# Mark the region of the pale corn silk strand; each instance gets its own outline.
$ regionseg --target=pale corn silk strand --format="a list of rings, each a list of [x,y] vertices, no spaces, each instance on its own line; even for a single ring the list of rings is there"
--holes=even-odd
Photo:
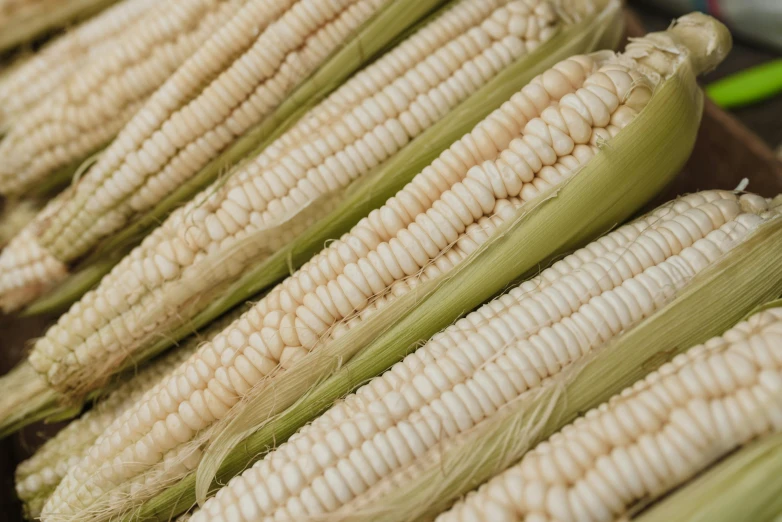
[[[338,336],[393,297],[407,292],[419,280],[443,274],[475,250],[499,225],[516,215],[515,209],[565,179],[598,151],[596,146],[618,132],[651,97],[651,87],[642,73],[612,61],[597,63],[593,57],[576,56],[562,62],[529,84],[444,153],[383,207],[375,211],[267,295],[242,318],[209,343],[158,387],[158,395],[135,406],[101,436],[79,466],[70,471],[44,509],[44,520],[71,520],[76,512],[87,518],[106,515],[107,506],[132,494],[137,500],[149,486],[176,480],[177,474],[191,471],[200,458],[201,444],[209,438],[211,429],[250,390],[293,364],[297,359]]]
[[[0,168],[0,192],[6,195],[21,195],[59,169],[82,160],[110,141],[142,106],[144,101],[205,41],[240,8],[244,0],[193,0],[186,2],[164,0],[146,10],[145,14],[130,25],[104,53],[100,59],[91,61],[76,75],[72,75],[13,125],[0,143],[0,153],[4,159]]]
[[[774,308],[756,314],[725,333],[691,349],[568,426],[526,455],[520,463],[492,479],[438,518],[436,522],[467,522],[489,520],[500,522],[522,521],[531,522],[613,521],[625,515],[639,502],[657,498],[686,481],[728,453],[760,436],[782,430],[782,309]]]
[[[274,251],[321,216],[310,205],[325,195],[337,192],[397,151],[524,52],[536,46],[554,30],[556,19],[549,3],[536,0],[497,1],[463,0],[350,81],[257,157],[233,174],[225,184],[208,190],[173,215],[126,258],[51,329],[32,355],[33,364],[56,386],[64,388],[72,383],[57,381],[57,373],[90,359],[105,358],[107,353],[93,348],[94,338],[120,356],[185,319],[182,306],[189,302],[188,314],[195,298],[211,291],[215,271],[209,267],[214,256],[230,255],[231,277],[259,260],[264,252]],[[249,239],[256,250],[234,255],[231,246]],[[299,220],[279,234],[279,226],[300,212],[306,214],[306,220]],[[133,324],[144,324],[146,329],[130,336],[124,333],[138,331]],[[515,27],[520,34],[508,34],[508,26]]]
[[[11,310],[29,301],[58,278],[56,272],[39,277],[26,262],[26,249],[42,251],[65,270],[67,263],[84,254],[101,239],[121,228],[134,216],[147,211],[192,176],[246,131],[269,115],[307,77],[389,0],[335,0],[327,2],[316,0],[246,0],[244,7],[186,62],[133,117],[120,134],[59,205],[60,210],[47,221],[37,221],[30,226],[38,245],[31,245],[30,236],[11,244],[0,256],[0,305]],[[205,70],[217,75],[212,81],[204,83]]]
[[[55,90],[74,72],[79,71],[94,59],[103,59],[111,47],[117,44],[123,34],[135,27],[134,23],[156,5],[161,3],[160,0],[123,0],[94,17],[71,29],[40,50],[31,55],[27,55],[11,66],[12,70],[0,78],[0,129],[6,128],[29,109],[41,101],[46,95]]]
[[[525,283],[454,324],[412,354],[338,404],[227,485],[194,514],[192,522],[228,520],[300,520],[351,512],[358,507],[370,517],[373,508],[365,499],[376,499],[394,485],[391,476],[483,421],[514,400],[540,387],[544,381],[665,305],[686,284],[765,220],[754,212],[743,212],[739,199],[728,192],[693,195],[622,228],[555,264],[536,278]],[[753,198],[751,207],[766,207],[763,198]]]
[[[77,465],[84,452],[107,427],[125,410],[144,397],[145,392],[149,390],[167,374],[190,356],[197,349],[198,342],[181,348],[152,363],[114,391],[81,417],[72,421],[53,438],[48,441],[29,459],[21,463],[17,468],[15,475],[15,486],[18,497],[28,506],[28,516],[38,517],[44,500],[66,474],[69,469]]]
[[[70,468],[76,466],[84,453],[104,430],[128,408],[145,397],[154,386],[195,352],[199,345],[209,341],[240,315],[237,310],[214,322],[202,334],[196,333],[166,355],[152,361],[138,371],[122,377],[127,379],[85,414],[73,421],[35,452],[33,456],[20,464],[16,469],[15,480],[17,495],[25,504],[27,515],[37,518],[45,501]]]

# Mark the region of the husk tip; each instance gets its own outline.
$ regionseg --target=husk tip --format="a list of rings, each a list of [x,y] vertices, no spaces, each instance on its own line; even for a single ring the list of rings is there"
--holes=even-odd
[[[732,48],[732,35],[726,26],[714,17],[698,12],[694,12],[677,18],[669,31],[676,36],[679,42],[687,47],[690,52],[690,59],[696,74],[706,73],[717,67],[724,59]]]

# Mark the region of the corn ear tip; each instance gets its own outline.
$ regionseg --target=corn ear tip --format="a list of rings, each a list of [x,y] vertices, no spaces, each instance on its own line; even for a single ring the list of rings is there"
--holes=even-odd
[[[689,56],[696,74],[702,74],[712,71],[723,61],[732,48],[732,35],[726,26],[714,17],[698,12],[694,12],[680,17],[674,21],[669,31],[682,44],[690,51]]]

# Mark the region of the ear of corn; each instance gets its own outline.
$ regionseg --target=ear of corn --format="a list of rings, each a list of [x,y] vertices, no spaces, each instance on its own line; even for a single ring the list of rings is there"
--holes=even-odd
[[[159,2],[122,32],[99,60],[94,60],[51,92],[48,96],[17,120],[0,143],[0,153],[4,159],[0,169],[0,193],[9,196],[21,196],[34,192],[51,191],[69,180],[84,159],[107,145],[140,108],[148,97],[219,28],[240,10],[244,0],[193,0],[186,3],[168,1]],[[215,62],[220,62],[219,56],[205,63],[201,75],[214,74]],[[188,96],[193,86],[180,82],[182,96]],[[195,83],[200,79],[199,72],[192,71],[189,80]],[[263,25],[263,17],[258,17],[258,23]]]
[[[118,136],[67,194],[52,203],[59,209],[49,220],[35,220],[25,236],[11,243],[0,259],[0,305],[11,310],[26,304],[66,274],[68,266],[89,252],[100,240],[120,229],[135,217],[147,214],[160,200],[214,162],[235,162],[242,158],[236,140],[258,126],[270,131],[282,130],[300,104],[297,98],[286,105],[284,101],[326,62],[332,75],[324,83],[319,75],[308,80],[312,103],[329,92],[406,28],[444,0],[401,0],[339,0],[325,4],[311,0],[249,0],[241,10],[180,67],[135,115]],[[27,263],[32,254],[45,257],[58,270],[37,270],[44,262]]]
[[[566,427],[525,455],[519,463],[492,479],[435,520],[439,522],[546,520],[569,522],[586,518],[593,520],[613,520],[626,517],[638,506],[666,494],[727,454],[759,437],[782,431],[782,309],[774,308],[756,314],[721,335],[690,349]],[[679,511],[671,520],[692,520]],[[749,520],[745,511],[738,519]]]
[[[0,214],[0,249],[12,238],[16,235],[29,223],[35,218],[42,208],[43,203],[35,199],[25,199],[17,201],[8,201],[4,202],[2,211]]]
[[[203,334],[195,334],[169,354],[151,362],[143,368],[127,376],[122,376],[125,380],[81,417],[73,421],[45,444],[30,458],[20,464],[15,472],[16,491],[19,498],[23,501],[27,519],[39,519],[43,505],[70,468],[76,465],[86,451],[103,431],[129,407],[139,400],[170,371],[177,367],[193,353],[201,343],[211,341],[216,334],[238,317],[239,312],[234,312],[217,321]]]
[[[577,19],[590,12],[590,2],[576,3],[558,16],[550,2],[521,3],[534,28],[528,35],[510,35],[490,26],[494,21],[483,19],[495,12],[500,15],[506,2],[488,2],[457,2],[443,15],[348,82],[261,153],[260,146],[230,178],[209,189],[164,225],[171,229],[185,219],[196,224],[205,219],[182,218],[200,206],[213,215],[231,190],[245,191],[242,184],[260,176],[270,177],[276,174],[263,171],[283,168],[293,162],[309,174],[315,169],[329,173],[345,161],[345,156],[388,136],[389,130],[396,131],[396,138],[404,141],[366,163],[351,165],[348,175],[351,185],[375,170],[378,162],[399,187],[452,141],[495,107],[491,100],[482,99],[481,94],[497,84],[496,77],[520,62],[560,30],[565,15]],[[85,269],[74,274],[78,281],[65,280],[62,287],[48,293],[30,308],[29,313],[47,312],[52,308],[60,308],[85,288],[94,285],[102,271],[96,267],[110,268],[118,253],[127,250],[127,238],[137,237],[146,223],[155,222],[172,206],[165,200],[152,212],[113,238],[83,263]],[[301,196],[293,201],[283,199],[283,212],[305,214],[311,223],[327,204],[313,205],[311,192]],[[302,154],[313,146],[334,148],[333,140],[323,144],[323,137],[340,131],[342,150],[332,150],[313,161],[302,161]],[[451,113],[466,97],[480,101],[468,117],[456,123]],[[451,140],[434,142],[431,132],[445,119],[449,119]],[[426,150],[411,161],[408,144],[416,145],[419,137],[427,138]],[[201,176],[214,177],[216,170],[214,162],[191,181],[199,185]],[[171,203],[185,199],[181,186],[169,199]],[[259,201],[249,201],[249,212],[263,212]],[[252,223],[251,228],[272,228],[267,215],[263,223]],[[267,274],[265,286],[275,281],[267,269],[255,269],[259,273]],[[365,126],[368,115],[373,118],[368,128],[357,130],[357,120]],[[296,92],[293,99],[314,98],[318,96]],[[317,244],[337,235],[320,234]],[[421,108],[436,103],[437,109],[424,112]],[[385,110],[385,122],[377,117],[377,110]],[[256,285],[247,297],[262,289]],[[515,79],[508,83],[521,85],[520,79]],[[288,167],[290,175],[302,175]],[[277,279],[286,274],[277,269]],[[347,136],[346,125],[355,136]],[[279,267],[287,271],[289,262]],[[327,192],[338,192],[329,185]],[[337,193],[332,199],[343,199]]]
[[[252,270],[246,270],[244,274],[220,300],[211,302],[208,309],[199,315],[198,324],[204,324],[235,302],[248,298],[288,274],[291,266],[299,266],[318,250],[325,241],[346,231],[371,209],[377,207],[434,158],[441,151],[522,86],[534,75],[567,56],[601,47],[613,47],[620,36],[621,22],[617,20],[619,15],[615,2],[596,3],[593,13],[589,13],[588,3],[570,2],[558,8],[559,17],[567,14],[564,27],[551,39],[510,64],[469,98],[446,114],[433,118],[431,127],[425,129],[406,146],[376,167],[369,170],[371,174],[353,182],[347,193],[332,204],[338,204],[338,209],[277,250],[267,261],[257,262]],[[33,303],[25,312],[30,314],[49,313],[54,310],[61,311],[97,283],[100,279],[149,227],[164,217],[178,202],[191,197],[195,189],[203,185],[203,180],[213,179],[223,162],[217,160],[156,206],[153,211],[137,220],[105,242],[60,284]],[[569,18],[585,18],[580,23],[567,23]],[[296,93],[295,98],[312,98],[313,95]],[[251,137],[240,140],[249,143],[258,139]],[[242,142],[236,147],[247,150]],[[285,136],[275,144],[285,142]]]
[[[764,437],[742,448],[722,462],[718,463],[699,477],[686,484],[668,498],[662,500],[631,519],[640,522],[666,522],[679,519],[695,522],[734,522],[738,520],[767,521],[778,521],[782,510],[782,491],[778,481],[782,468],[782,434],[776,433]]]
[[[387,365],[367,376],[367,365],[356,367],[366,380],[397,360],[413,345],[501,290],[512,279],[535,268],[542,260],[627,217],[666,183],[685,160],[694,139],[700,106],[692,67],[714,65],[727,50],[720,38],[725,29],[709,18],[685,18],[670,37],[658,36],[633,44],[624,57],[608,52],[570,58],[541,75],[454,145],[396,196],[291,276],[160,384],[150,400],[140,402],[127,412],[127,419],[108,428],[80,464],[67,475],[43,510],[43,520],[103,519],[125,511],[141,516],[133,504],[169,487],[165,494],[193,495],[178,488],[201,460],[203,446],[218,433],[198,471],[207,488],[224,455],[217,449],[227,443],[228,449],[270,418],[300,400],[309,402],[308,389],[361,351],[356,361]],[[250,445],[239,444],[230,464],[244,466],[255,454],[237,464]],[[558,114],[566,114],[571,139],[556,125]],[[656,129],[663,106],[670,110],[668,125]],[[635,55],[657,68],[647,70],[629,57]],[[703,40],[687,38],[690,30],[705,32]],[[122,425],[133,425],[132,433],[123,433]],[[690,61],[689,52],[704,54]],[[159,502],[152,510],[166,512]],[[316,402],[314,411],[329,404]],[[491,190],[483,181],[494,179]],[[596,145],[606,139],[603,151]]]
[[[520,520],[609,520],[624,519],[643,503],[653,501],[689,479],[730,452],[760,436],[782,431],[782,309],[776,308],[755,315],[725,333],[687,351],[577,420],[525,455],[519,463],[486,483],[436,520],[442,522],[485,520],[509,521]],[[679,511],[673,519],[692,520]],[[745,513],[737,519],[749,520]]]
[[[601,200],[619,213],[637,207],[667,179],[669,167],[673,173],[680,159],[672,147],[675,142],[682,146],[682,157],[688,154],[692,130],[681,127],[698,121],[699,91],[683,87],[693,78],[691,64],[703,70],[710,59],[715,64],[727,49],[727,31],[713,20],[694,17],[682,19],[675,34],[655,33],[646,40],[631,44],[619,60],[623,65],[633,67],[623,59],[636,55],[645,66],[652,61],[657,71],[663,71],[651,100],[644,99],[640,113],[611,134],[611,141],[597,154],[577,169],[578,175],[546,192],[503,225],[464,262],[441,278],[428,275],[426,270],[404,284],[415,287],[415,292],[391,291],[393,295],[375,301],[369,311],[335,329],[336,342],[326,346],[318,356],[307,358],[274,381],[274,404],[262,385],[243,409],[239,419],[220,432],[199,469],[201,499],[225,455],[243,438],[265,424],[266,420],[297,400],[315,377],[324,378],[363,348],[355,360],[347,363],[343,374],[324,386],[322,400],[313,399],[315,405],[326,405],[351,388],[350,382],[361,382],[376,375],[402,357],[406,350],[448,324],[449,318],[471,309],[501,290],[504,284],[537,266],[542,252],[571,247],[578,241],[593,236],[622,219],[604,215],[594,217],[595,201]],[[671,141],[669,147],[657,148],[661,143],[649,138],[653,128],[669,138],[672,127],[682,130],[681,142]],[[674,106],[678,107],[671,113],[683,118],[670,126],[652,124],[651,120]],[[380,306],[385,306],[382,317],[388,323],[363,319]],[[614,168],[631,157],[645,157],[642,165],[625,164],[618,172]],[[671,48],[671,38],[678,43],[678,54],[667,55],[663,48]],[[613,63],[610,54],[597,55],[598,63]],[[642,90],[643,80],[636,78],[632,84]],[[605,199],[610,192],[618,201],[609,203]],[[699,56],[691,60],[684,57],[690,52]],[[649,148],[639,153],[642,141]],[[693,49],[688,52],[681,42],[685,42]],[[620,171],[624,177],[620,180],[614,178]],[[641,97],[644,90],[632,94]],[[522,135],[532,127],[529,123]],[[247,462],[243,454],[238,460]]]
[[[415,520],[438,512],[461,493],[517,460],[533,442],[546,436],[584,409],[599,403],[608,389],[612,394],[667,351],[677,351],[682,339],[702,338],[782,289],[781,269],[770,276],[772,285],[762,272],[749,273],[736,290],[749,293],[724,310],[725,301],[708,305],[719,320],[686,302],[703,283],[718,286],[713,277],[729,280],[746,259],[765,249],[767,264],[782,228],[782,214],[767,211],[763,198],[714,192],[688,196],[612,233],[559,262],[541,274],[467,316],[341,402],[229,484],[192,517],[193,522],[223,518],[235,520],[332,518],[340,520]],[[668,338],[659,327],[664,318],[690,322]],[[477,520],[503,520],[491,514]],[[650,337],[641,343],[639,331]],[[572,520],[555,516],[551,520]]]
[[[268,204],[257,193],[269,184],[279,183],[280,175],[314,145],[325,146],[321,137],[342,132],[369,108],[401,90],[415,93],[422,78],[440,69],[436,60],[448,59],[448,53],[468,48],[477,57],[458,68],[438,86],[448,94],[453,86],[466,85],[461,96],[475,89],[485,80],[466,73],[480,68],[489,80],[503,62],[491,67],[485,58],[500,55],[503,48],[496,42],[481,53],[471,40],[483,41],[497,19],[502,19],[506,4],[535,22],[534,29],[545,29],[551,22],[551,6],[541,1],[490,2],[463,0],[397,48],[346,84],[301,122],[231,178],[175,214],[112,272],[95,291],[88,294],[49,333],[40,345],[41,353],[31,357],[48,368],[37,366],[58,390],[69,393],[92,389],[118,368],[157,353],[188,331],[200,327],[280,278],[291,264],[301,264],[310,251],[354,223],[374,205],[365,195],[389,195],[405,183],[424,161],[434,157],[452,133],[467,129],[469,124],[500,103],[494,88],[506,98],[513,92],[507,84],[492,81],[470,98],[468,107],[458,106],[457,120],[448,115],[430,129],[434,134],[421,133],[419,137],[434,137],[426,143],[414,141],[376,171],[363,167],[352,172],[358,176],[371,171],[371,183],[341,202],[337,223],[323,229],[316,225],[292,260],[286,252],[275,256],[273,265],[257,262],[272,246],[265,240],[273,232],[285,242],[288,235],[301,232],[301,215],[310,221],[324,211],[318,208],[325,196],[326,202],[338,201],[351,171],[334,170],[333,155],[322,161],[307,174],[326,173],[327,187],[321,195],[295,188],[290,195],[306,196],[305,200],[296,199],[291,213],[290,198],[282,198],[283,209],[274,210],[275,200]],[[160,258],[179,261],[193,231],[212,232],[214,223],[224,227],[226,210],[235,211],[236,203],[256,205],[251,223],[242,230],[229,229],[233,237],[211,239],[195,248],[173,277],[148,279],[148,268],[157,269]],[[366,151],[387,128],[398,129],[400,122],[412,127],[411,133],[416,136],[416,119],[436,121],[441,115],[422,115],[421,108],[440,98],[438,87],[432,87],[427,95],[420,94],[408,109],[358,138],[347,149],[349,154]],[[604,11],[590,15],[574,37],[549,42],[561,47],[560,52],[593,46],[618,12],[618,4],[612,1]],[[553,57],[546,55],[530,55],[531,64],[521,59],[495,79],[519,87]],[[213,280],[223,272],[223,265],[230,266],[229,281],[243,270],[250,270],[251,283],[239,281],[241,292],[230,291],[226,297],[213,302],[209,298],[223,288]],[[392,82],[396,73],[385,79],[377,78],[378,72],[401,67],[403,56],[419,56],[420,60],[440,40],[439,51]],[[349,102],[356,106],[345,118],[329,121]],[[366,87],[386,82],[387,87],[375,96],[368,95]],[[79,368],[88,347],[94,354],[86,359],[93,368]],[[95,339],[109,342],[113,346],[93,351]],[[314,139],[302,141],[302,136],[323,124]],[[232,245],[231,241],[254,248],[252,256]],[[69,341],[62,335],[74,327],[82,331]],[[121,303],[127,299],[127,306],[111,307],[100,303]],[[474,27],[463,36],[458,36],[465,25]],[[193,321],[186,320],[201,309],[205,310]],[[122,335],[121,324],[135,335]],[[547,53],[551,48],[545,43],[540,50]],[[335,155],[344,160],[344,150]],[[270,225],[255,222],[264,218]],[[13,410],[24,410],[23,404]],[[513,42],[509,35],[503,40]]]
[[[118,40],[121,35],[158,2],[154,0],[123,0],[57,38],[38,52],[20,58],[0,80],[0,129],[7,127],[20,115],[35,105],[75,72],[80,70],[95,57],[103,57]]]
[[[25,43],[49,31],[55,30],[74,22],[88,17],[115,3],[118,0],[1,0],[0,5],[0,52]]]

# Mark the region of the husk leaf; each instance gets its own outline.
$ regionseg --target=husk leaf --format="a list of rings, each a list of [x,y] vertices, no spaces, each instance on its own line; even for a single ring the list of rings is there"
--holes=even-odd
[[[665,498],[654,504],[631,520],[639,522],[668,522],[674,520],[686,520],[690,522],[734,522],[741,521],[762,522],[779,521],[782,513],[782,484],[779,479],[782,474],[782,433],[764,436],[738,450]]]

